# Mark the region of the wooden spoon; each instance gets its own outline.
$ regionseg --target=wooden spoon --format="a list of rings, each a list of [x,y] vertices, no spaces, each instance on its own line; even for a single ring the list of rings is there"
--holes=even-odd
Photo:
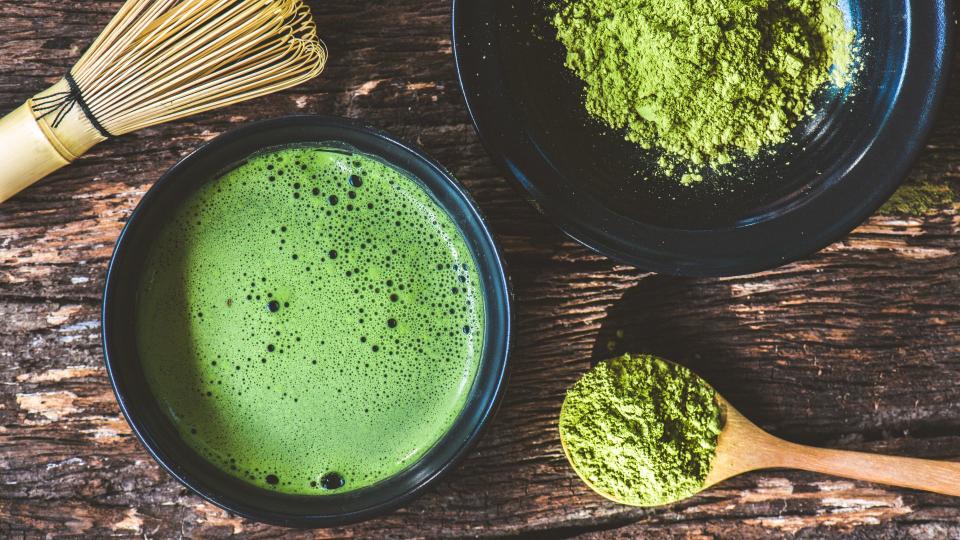
[[[754,470],[774,468],[792,468],[859,480],[927,491],[960,497],[960,463],[904,457],[889,456],[860,452],[818,448],[789,442],[767,433],[750,421],[718,394],[718,399],[725,418],[711,470],[705,481],[705,488],[737,475]]]
[[[704,482],[702,490],[740,474],[761,469],[783,468],[798,469],[852,479],[933,492],[947,495],[960,496],[960,463],[913,458],[888,456],[859,452],[817,448],[788,442],[764,431],[740,413],[717,392],[716,397],[721,407],[723,425],[710,471]],[[632,504],[621,500],[592,484],[578,467],[577,462],[573,459],[561,434],[561,443],[566,457],[582,480],[598,494],[621,504]]]

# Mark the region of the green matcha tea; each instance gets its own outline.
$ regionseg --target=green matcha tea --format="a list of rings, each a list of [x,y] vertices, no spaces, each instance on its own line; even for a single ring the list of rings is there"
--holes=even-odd
[[[625,355],[600,362],[567,391],[559,419],[559,428],[566,453],[578,474],[594,489],[620,502],[640,506],[656,506],[670,503],[693,495],[701,490],[712,467],[723,423],[722,414],[715,390],[689,369],[649,355]]]
[[[149,385],[166,414],[192,448],[226,472],[261,487],[291,494],[332,494],[355,490],[379,482],[410,466],[443,437],[464,407],[483,348],[484,300],[473,259],[460,230],[417,181],[401,171],[371,157],[336,148],[292,147],[253,157],[201,188],[179,208],[171,208],[169,221],[151,248],[137,298],[137,336],[139,353]]]
[[[556,37],[566,50],[565,65],[584,82],[584,106],[589,113],[643,148],[659,148],[663,153],[658,166],[669,176],[678,168],[680,183],[688,185],[700,182],[705,166],[722,169],[739,157],[755,158],[760,152],[785,142],[798,124],[812,113],[815,92],[830,86],[842,89],[853,81],[856,32],[848,27],[837,0],[710,0],[573,0],[551,3]]]

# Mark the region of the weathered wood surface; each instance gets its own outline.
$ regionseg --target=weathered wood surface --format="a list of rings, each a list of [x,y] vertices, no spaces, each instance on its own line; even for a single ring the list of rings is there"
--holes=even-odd
[[[960,500],[784,470],[750,474],[669,508],[646,510],[616,506],[590,493],[564,463],[554,422],[564,390],[597,357],[625,347],[657,351],[702,370],[737,407],[775,433],[799,442],[944,459],[960,459],[960,212],[951,203],[925,217],[874,217],[850,236],[816,256],[770,273],[734,279],[681,279],[649,275],[597,256],[567,239],[524,203],[487,157],[465,114],[452,66],[448,2],[437,0],[311,2],[333,56],[325,76],[303,88],[105,143],[89,157],[0,206],[0,537],[27,538],[50,536],[215,537],[235,534],[247,537],[491,537],[694,537],[847,536],[861,538],[960,538]],[[360,118],[420,144],[464,181],[489,216],[512,270],[518,309],[517,343],[506,401],[483,440],[459,468],[426,495],[392,515],[349,528],[305,533],[270,527],[235,518],[193,496],[158,468],[130,433],[115,404],[101,362],[98,309],[105,267],[117,234],[139,198],[163,171],[206,139],[250,120],[308,111]],[[0,109],[9,110],[59,77],[116,10],[118,2],[0,0]],[[960,99],[952,95],[913,177],[960,189]]]

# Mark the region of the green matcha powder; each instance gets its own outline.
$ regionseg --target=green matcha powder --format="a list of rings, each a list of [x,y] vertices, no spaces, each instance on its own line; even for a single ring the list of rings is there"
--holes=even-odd
[[[553,21],[558,40],[567,48],[566,66],[585,82],[587,111],[613,128],[625,130],[626,138],[645,148],[662,148],[661,168],[670,175],[678,165],[687,171],[680,179],[685,185],[701,180],[704,166],[719,168],[740,156],[754,157],[762,150],[783,142],[801,119],[810,113],[813,93],[828,83],[844,87],[850,78],[854,32],[847,29],[835,0],[573,0],[556,3]]]
[[[567,393],[559,420],[559,428],[566,451],[579,475],[596,490],[624,503],[641,506],[653,506],[665,504],[688,497],[700,491],[710,470],[722,426],[721,411],[714,390],[687,368],[649,356],[624,356],[600,363],[578,381]]]

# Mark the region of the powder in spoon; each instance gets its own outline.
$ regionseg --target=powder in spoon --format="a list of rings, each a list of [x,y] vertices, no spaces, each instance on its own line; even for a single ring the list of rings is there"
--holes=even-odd
[[[741,155],[754,157],[763,149],[783,142],[800,120],[811,112],[813,92],[829,83],[844,87],[850,79],[855,32],[846,28],[836,0],[572,0],[557,2],[552,22],[559,40],[566,48],[566,66],[585,82],[587,112],[614,128],[624,130],[626,138],[645,148],[659,148],[666,152],[659,165],[669,174],[678,164],[688,171],[680,177],[684,184],[699,182],[703,166],[721,167]]]
[[[722,426],[721,412],[715,391],[702,379],[687,368],[647,355],[625,355],[598,364],[568,390],[560,415],[559,428],[567,453],[579,475],[595,489],[623,503],[641,506],[662,505],[691,496],[702,489],[713,460]]]

